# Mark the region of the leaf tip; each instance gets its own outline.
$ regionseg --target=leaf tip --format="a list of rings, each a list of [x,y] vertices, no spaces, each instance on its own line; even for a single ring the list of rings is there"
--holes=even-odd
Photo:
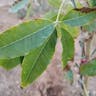
[[[23,82],[21,82],[20,88],[23,89],[28,85]]]

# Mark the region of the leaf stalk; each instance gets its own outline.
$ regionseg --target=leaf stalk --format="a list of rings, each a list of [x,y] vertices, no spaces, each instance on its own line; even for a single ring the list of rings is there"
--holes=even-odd
[[[61,12],[66,0],[62,0],[59,10],[57,16],[56,21],[55,22],[57,27],[57,23],[58,24]]]

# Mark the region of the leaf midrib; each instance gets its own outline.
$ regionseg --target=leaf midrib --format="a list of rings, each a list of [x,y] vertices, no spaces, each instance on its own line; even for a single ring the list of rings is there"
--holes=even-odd
[[[47,27],[52,25],[54,23],[51,24],[50,22],[50,24],[44,27],[39,30],[37,30],[37,31],[27,35],[28,36],[24,36],[24,37],[13,42],[8,44],[5,46],[0,47],[0,49],[10,46],[15,43],[17,42],[25,39],[32,36],[33,35],[46,28]]]
[[[32,71],[37,64],[36,63],[41,55],[42,52],[46,46],[48,42],[51,37],[51,35],[54,33],[51,33],[51,34],[48,39],[47,39],[45,44],[44,45],[41,49],[39,54],[34,62],[32,67],[31,70],[27,76],[26,80],[25,81],[29,80],[27,79],[30,78],[30,75]],[[54,28],[54,30],[55,30],[55,29]],[[53,30],[53,32],[54,32],[54,31]]]

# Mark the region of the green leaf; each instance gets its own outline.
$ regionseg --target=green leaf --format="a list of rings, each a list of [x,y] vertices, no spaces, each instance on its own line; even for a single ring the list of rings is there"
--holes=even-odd
[[[84,26],[82,27],[89,32],[96,32],[96,21],[93,21],[88,24]]]
[[[84,14],[86,13],[81,13],[74,12],[76,13],[77,13],[75,17],[75,15],[73,10],[72,13],[67,14],[64,19],[64,23],[71,26],[82,26],[86,24],[92,20],[95,20],[96,18],[96,12],[92,12],[88,13]]]
[[[24,56],[30,52],[30,50],[35,48],[43,44],[44,42],[52,33],[54,29],[54,24],[46,20],[32,20],[34,21],[29,21],[21,24],[10,29],[6,31],[1,34],[0,35],[0,58],[2,59],[9,58],[13,58],[17,57]]]
[[[92,7],[95,7],[96,5],[96,0],[87,0],[89,1],[89,5]]]
[[[16,57],[18,58],[8,59],[0,59],[0,66],[6,69],[7,70],[9,70],[15,67],[19,64],[21,63],[20,58],[21,57]]]
[[[57,12],[50,11],[46,13],[45,14],[43,18],[51,20],[53,20],[53,18],[55,22],[57,16]]]
[[[45,42],[43,45],[33,50],[26,56],[25,56],[22,66],[23,70],[22,71],[22,82],[21,86],[24,87],[31,83],[33,83],[34,79],[35,80],[44,72],[51,60],[55,50],[55,47],[57,39],[57,33],[55,29],[52,34],[50,36]]]
[[[9,11],[13,13],[15,13],[19,11],[19,10],[23,8],[28,4],[29,0],[21,0],[19,1],[17,2],[19,3],[14,4],[10,9]]]
[[[63,20],[66,20],[74,18],[78,18],[80,16],[80,12],[74,11],[76,10],[72,10],[70,11],[64,16]]]
[[[61,28],[63,28],[68,32],[70,33],[73,38],[76,38],[79,34],[79,30],[81,30],[77,27],[74,27],[67,25],[63,23],[62,23],[59,25],[63,27]],[[71,30],[71,31],[70,32],[70,30]]]
[[[49,4],[56,8],[59,8],[62,0],[48,0]]]
[[[63,64],[63,68],[67,65],[68,61],[73,58],[74,54],[74,40],[70,34],[71,33],[69,33],[65,30],[62,28],[61,29],[62,36],[61,40],[63,49],[62,58]]]
[[[93,60],[91,61],[86,64],[82,64],[80,68],[80,73],[83,75],[91,76],[95,76],[96,74],[96,60]]]
[[[51,21],[53,22],[56,22],[57,15],[58,14],[54,12],[52,15],[51,12],[47,14],[46,13],[45,17],[43,17],[46,21],[46,19]],[[64,16],[65,15],[61,14],[60,15],[59,21],[62,23],[61,21],[63,20]]]

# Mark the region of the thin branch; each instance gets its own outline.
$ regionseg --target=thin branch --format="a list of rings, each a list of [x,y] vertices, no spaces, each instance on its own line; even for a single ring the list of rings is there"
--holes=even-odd
[[[83,82],[82,85],[83,83],[84,92],[85,96],[89,96],[86,86]]]
[[[56,22],[56,26],[59,20],[62,9],[64,4],[66,0],[62,0],[59,10],[57,15]]]

